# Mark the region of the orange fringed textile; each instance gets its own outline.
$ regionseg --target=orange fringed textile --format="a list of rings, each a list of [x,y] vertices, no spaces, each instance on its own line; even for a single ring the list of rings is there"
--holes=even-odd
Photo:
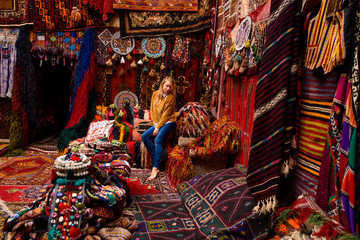
[[[173,148],[173,149],[169,154],[166,167],[169,179],[170,184],[175,187],[176,186],[180,183],[181,183],[190,179],[193,177],[193,166],[190,156],[189,158],[189,153],[188,148],[184,149],[179,146],[177,146]]]
[[[241,130],[239,125],[235,122],[231,121],[228,116],[224,116],[213,122],[210,128],[206,131],[205,131],[204,135],[198,138],[189,145],[189,148],[195,148],[195,155],[200,157],[204,160],[208,160],[216,155],[218,156],[226,154],[235,154],[241,150]]]

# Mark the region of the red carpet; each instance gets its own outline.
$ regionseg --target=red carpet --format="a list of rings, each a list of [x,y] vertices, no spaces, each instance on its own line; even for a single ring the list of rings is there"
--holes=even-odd
[[[130,195],[142,195],[146,194],[159,193],[159,192],[155,187],[154,185],[142,183],[140,179],[133,177],[135,178],[129,177],[131,178],[127,178],[126,181],[130,190]]]
[[[51,175],[51,170],[54,160],[45,156],[33,156],[29,157],[24,157],[10,158],[6,161],[1,163],[0,168],[0,185],[42,185],[46,183],[49,179]]]

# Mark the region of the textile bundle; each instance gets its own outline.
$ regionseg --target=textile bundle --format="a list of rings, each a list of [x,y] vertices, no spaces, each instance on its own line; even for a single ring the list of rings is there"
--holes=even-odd
[[[211,126],[204,133],[204,134],[189,144],[189,148],[195,148],[195,155],[200,156],[204,160],[210,160],[215,156],[219,156],[227,154],[234,154],[241,150],[241,132],[240,127],[237,123],[230,120],[228,116],[225,116],[213,122]]]
[[[75,71],[74,86],[69,113],[69,119],[65,128],[61,133],[57,145],[58,150],[62,150],[66,148],[69,142],[78,138],[86,135],[89,126],[95,115],[96,110],[95,93],[94,85],[96,80],[94,50],[94,29],[87,29],[84,34],[82,42],[78,62]]]
[[[187,137],[194,138],[192,137],[197,137],[201,136],[204,132],[211,124],[209,115],[205,109],[203,108],[201,104],[194,102],[190,102],[181,108],[178,113],[177,120],[177,126],[178,136]]]
[[[254,121],[247,178],[247,183],[254,197],[259,205],[253,210],[264,212],[273,211],[277,204],[277,200],[276,195],[281,173],[288,173],[289,170],[294,167],[294,162],[291,150],[296,144],[295,131],[296,133],[296,94],[297,66],[299,55],[300,11],[301,1],[295,0],[276,0],[271,2],[271,16],[269,20],[263,54],[262,63],[260,69],[255,98],[255,106]]]

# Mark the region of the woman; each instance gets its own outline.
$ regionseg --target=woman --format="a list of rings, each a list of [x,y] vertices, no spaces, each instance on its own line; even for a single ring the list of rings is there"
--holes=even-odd
[[[164,78],[160,85],[159,90],[155,91],[152,96],[150,110],[151,117],[153,124],[153,126],[143,133],[141,137],[147,149],[150,154],[153,161],[153,166],[152,171],[150,176],[147,180],[149,181],[154,180],[157,176],[159,169],[161,155],[163,148],[162,144],[167,137],[176,127],[176,115],[175,111],[176,101],[176,88],[174,79],[169,76]],[[155,137],[154,142],[152,140],[153,137]]]

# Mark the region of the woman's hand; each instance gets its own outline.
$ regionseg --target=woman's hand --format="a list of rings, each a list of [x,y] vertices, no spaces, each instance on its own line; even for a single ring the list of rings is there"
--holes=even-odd
[[[154,136],[158,136],[157,135],[159,131],[159,129],[155,128],[152,135]]]

